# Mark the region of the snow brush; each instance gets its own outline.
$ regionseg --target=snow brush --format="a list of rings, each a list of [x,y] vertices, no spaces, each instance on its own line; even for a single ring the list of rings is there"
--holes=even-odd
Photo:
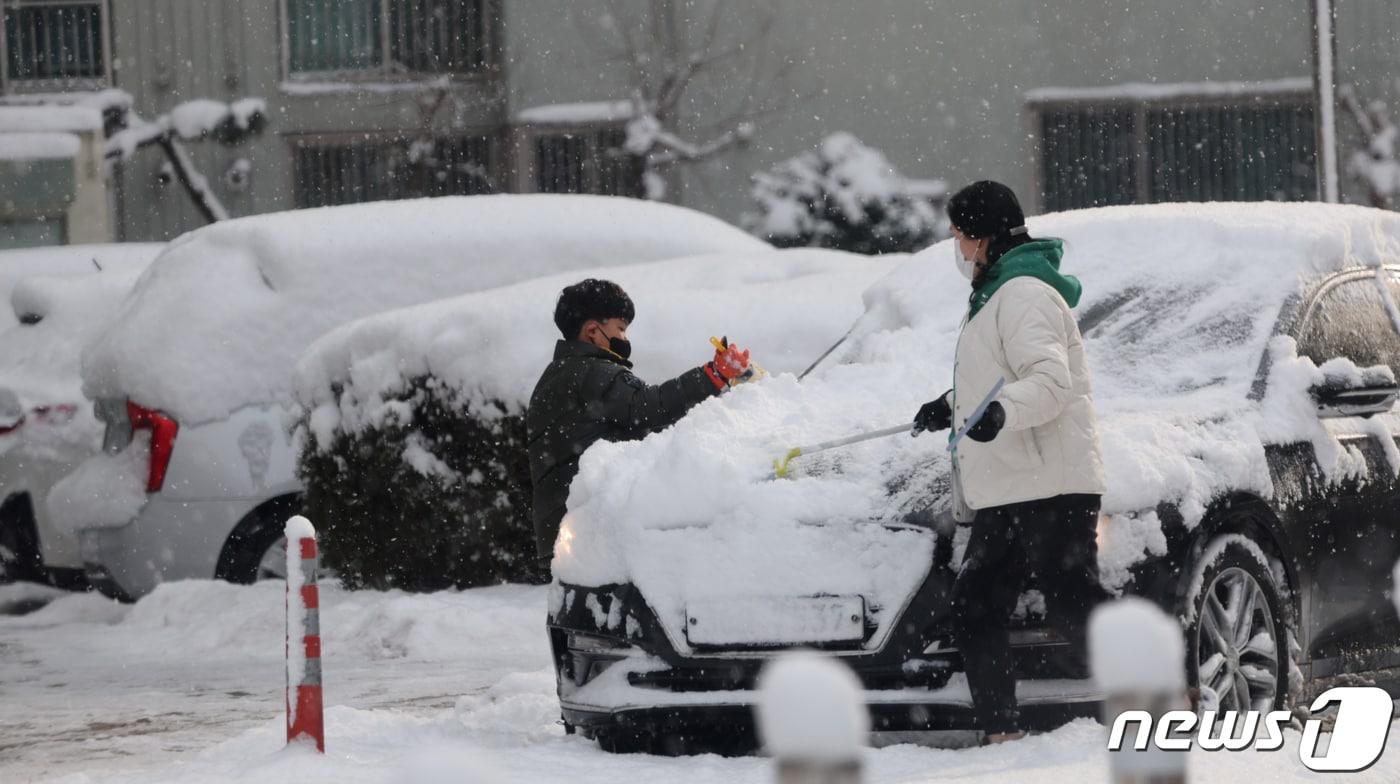
[[[737,378],[730,382],[731,387],[738,383],[742,383],[765,377],[768,373],[757,363],[750,360],[748,369]],[[718,338],[711,336],[710,341],[711,345],[719,352],[727,351],[729,345],[727,341],[727,336],[722,338]]]
[[[786,478],[790,461],[800,456],[811,454],[865,441],[886,437],[900,433],[907,433],[911,431],[911,424],[903,424],[896,426],[857,434],[844,438],[817,443],[812,445],[795,447],[787,451],[784,456],[773,460],[775,478]]]
[[[900,425],[853,435],[848,437],[790,449],[782,457],[773,459],[774,474],[775,478],[787,478],[790,462],[797,457],[875,439],[882,438],[904,432],[917,436],[911,425]],[[951,452],[955,450],[957,444],[966,434],[984,415],[988,407],[995,399],[1005,384],[1005,378],[998,379],[989,393],[984,397],[965,422],[949,439],[947,451]]]

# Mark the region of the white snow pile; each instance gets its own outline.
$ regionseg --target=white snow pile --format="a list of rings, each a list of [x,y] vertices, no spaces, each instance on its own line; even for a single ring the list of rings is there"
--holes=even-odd
[[[708,255],[615,268],[575,271],[372,316],[344,326],[319,339],[306,353],[297,367],[297,394],[320,446],[328,449],[337,430],[353,434],[382,424],[386,418],[408,415],[398,397],[414,378],[429,375],[458,393],[458,402],[485,417],[497,410],[487,403],[503,403],[507,413],[521,413],[560,336],[551,318],[560,290],[587,277],[605,277],[627,289],[638,309],[635,324],[629,328],[636,373],[654,384],[700,365],[713,355],[710,336],[729,336],[770,372],[801,371],[832,345],[861,310],[861,292],[907,257],[874,259],[829,250],[769,250]],[[436,470],[435,458],[420,449],[404,457],[425,473]]]
[[[13,290],[19,282],[32,277],[84,276],[101,271],[127,271],[144,266],[158,254],[165,245],[157,243],[115,243],[110,244],[76,245],[0,251],[0,307],[0,330],[5,330],[18,323],[18,318],[10,304]]]
[[[837,659],[810,651],[799,651],[782,655],[765,668],[758,681],[759,695],[756,710],[763,742],[768,751],[777,759],[838,763],[857,760],[868,739],[870,720],[864,701],[864,688],[853,672]]]
[[[373,313],[511,283],[564,270],[628,264],[707,252],[753,252],[763,244],[717,219],[678,207],[621,198],[543,195],[501,195],[374,203],[263,215],[217,223],[177,238],[143,276],[109,330],[83,356],[84,391],[91,397],[125,396],[191,424],[218,419],[248,405],[291,402],[291,372],[299,354],[316,338],[339,325]]]
[[[45,501],[54,525],[71,536],[76,536],[84,529],[122,525],[136,517],[147,502],[146,490],[150,455],[150,432],[136,432],[129,447],[116,454],[95,451],[100,445],[101,431],[94,418],[94,453],[52,486]]]
[[[320,585],[320,616],[323,656],[330,662],[341,659],[389,662],[405,659],[433,662],[519,660],[521,651],[540,648],[539,619],[545,615],[545,598],[540,587],[508,586],[427,594],[343,590],[331,582]],[[231,661],[240,665],[258,661],[285,661],[286,583],[266,580],[247,587],[219,581],[190,580],[165,583],[133,605],[117,604],[97,594],[66,594],[39,610],[19,618],[0,618],[0,629],[20,627],[41,628],[77,623],[99,623],[109,625],[98,644],[116,656],[138,651],[149,665],[171,660]],[[531,667],[548,665],[546,652]],[[283,679],[279,666],[272,671],[279,686]],[[211,622],[210,611],[217,611],[217,622]],[[533,618],[536,623],[520,623],[521,618]]]
[[[79,132],[100,132],[103,127],[102,113],[97,106],[0,106],[0,133]]]
[[[59,133],[0,133],[0,160],[34,160],[75,158],[78,154],[82,144],[75,134],[58,132]]]
[[[884,527],[929,504],[946,504],[946,438],[896,436],[793,462],[793,481],[771,481],[771,460],[791,447],[911,421],[919,405],[947,390],[969,286],[954,270],[947,243],[916,256],[866,293],[867,308],[840,360],[800,384],[790,375],[771,378],[699,407],[676,427],[634,443],[599,443],[584,454],[553,563],[556,580],[579,585],[635,582],[682,650],[686,603],[717,598],[854,593],[864,597],[882,627],[888,620],[877,608],[897,606],[928,569],[928,532]],[[1092,209],[1031,220],[1032,235],[1065,238],[1064,272],[1081,277],[1085,293],[1078,310],[1093,373],[1109,489],[1104,504],[1108,543],[1099,557],[1111,587],[1127,579],[1127,565],[1166,547],[1154,510],[1160,501],[1178,504],[1188,525],[1196,525],[1212,500],[1228,489],[1273,494],[1263,448],[1275,423],[1261,423],[1261,405],[1285,406],[1248,397],[1283,303],[1321,272],[1400,259],[1400,215],[1357,207],[1283,204],[1181,205]],[[1286,378],[1269,386],[1269,397],[1307,394],[1297,381]],[[1312,412],[1294,410],[1299,433]],[[1317,437],[1334,438],[1331,421]]]
[[[1184,669],[1185,653],[1181,625],[1151,601],[1137,597],[1126,597],[1097,607],[1089,620],[1089,651],[1091,670],[1096,685],[1107,694],[1120,694],[1128,692],[1176,692],[1184,696],[1186,686]]]
[[[116,310],[146,264],[159,252],[160,244],[83,246],[0,253],[0,289],[8,294],[9,305],[0,317],[0,388],[13,395],[25,417],[24,426],[3,440],[8,447],[23,447],[32,454],[50,454],[65,444],[84,444],[96,450],[102,430],[81,392],[79,358],[83,347],[97,335]]]

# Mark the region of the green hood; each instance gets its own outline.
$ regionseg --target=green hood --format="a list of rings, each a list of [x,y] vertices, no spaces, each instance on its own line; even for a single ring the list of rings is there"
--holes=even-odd
[[[1059,267],[1063,254],[1063,242],[1058,239],[1043,239],[1032,241],[1016,247],[1004,254],[991,268],[985,279],[973,291],[969,299],[969,320],[974,317],[1000,287],[1012,279],[1023,276],[1034,277],[1050,285],[1062,296],[1069,307],[1073,308],[1078,304],[1082,291],[1082,286],[1076,277],[1059,273]]]

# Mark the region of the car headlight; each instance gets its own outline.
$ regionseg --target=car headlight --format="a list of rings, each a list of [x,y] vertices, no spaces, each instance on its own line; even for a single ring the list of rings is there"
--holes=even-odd
[[[583,686],[596,678],[614,663],[637,653],[637,649],[620,639],[575,633],[569,633],[567,643],[571,671],[569,675],[577,686]]]

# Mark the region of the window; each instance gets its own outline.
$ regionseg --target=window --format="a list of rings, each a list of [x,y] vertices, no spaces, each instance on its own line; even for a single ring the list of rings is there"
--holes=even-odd
[[[496,61],[494,0],[284,0],[286,61],[289,74],[353,74],[384,77],[410,75],[471,74],[491,69]]]
[[[1305,200],[1316,196],[1314,119],[1310,85],[1296,79],[1250,85],[1229,85],[1227,90],[1209,85],[1158,86],[1138,93],[1126,88],[1036,91],[1029,96],[1039,135],[1042,207],[1048,211],[1117,204],[1184,201]]]
[[[644,166],[640,157],[624,152],[625,129],[613,127],[599,130],[545,133],[535,137],[535,183],[537,191],[547,193],[579,193],[641,197],[644,191],[642,179]]]
[[[410,198],[491,193],[497,191],[494,165],[497,145],[493,136],[482,135],[424,140],[399,138],[301,139],[293,142],[294,204],[299,208]]]
[[[1387,314],[1380,290],[1374,277],[1367,275],[1339,283],[1326,290],[1310,309],[1299,339],[1299,353],[1310,358],[1318,365],[1337,357],[1345,357],[1361,367],[1386,365],[1400,372],[1400,337]]]
[[[106,2],[97,0],[0,0],[3,7],[3,75],[5,88],[28,87],[43,89],[96,86],[107,82],[107,55]]]
[[[0,219],[0,250],[59,245],[65,243],[65,221],[61,216],[51,218],[25,219],[16,220]]]

